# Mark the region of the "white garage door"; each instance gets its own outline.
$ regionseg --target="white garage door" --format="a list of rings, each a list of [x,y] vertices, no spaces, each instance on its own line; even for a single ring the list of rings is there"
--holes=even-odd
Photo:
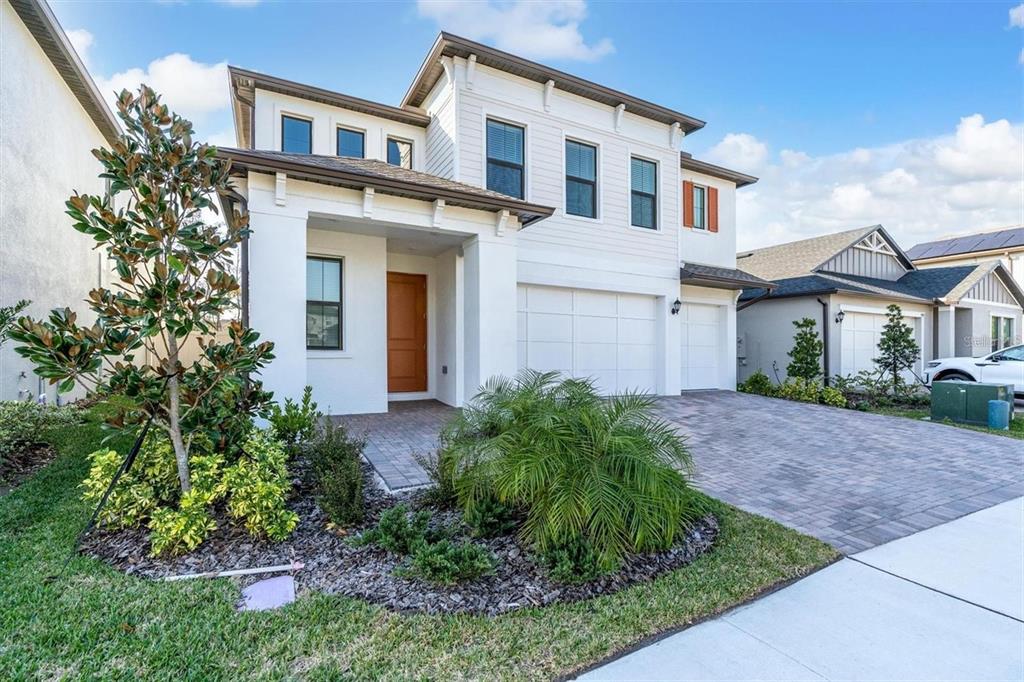
[[[886,314],[861,312],[844,311],[844,318],[842,322],[842,375],[855,374],[863,370],[875,371],[878,367],[873,361],[878,354],[878,347],[887,319]],[[920,327],[920,318],[904,316],[903,321],[914,330],[914,338],[921,344]],[[913,374],[906,372],[904,377],[908,380],[913,380]]]
[[[722,343],[720,306],[696,304],[685,304],[680,308],[682,349],[681,360],[681,389],[718,388]]]
[[[529,285],[518,285],[518,363],[520,368],[527,367],[541,371],[558,371],[567,376],[593,378],[602,394],[620,394],[628,390],[640,390],[654,393],[657,389],[655,368],[656,348],[655,297]]]

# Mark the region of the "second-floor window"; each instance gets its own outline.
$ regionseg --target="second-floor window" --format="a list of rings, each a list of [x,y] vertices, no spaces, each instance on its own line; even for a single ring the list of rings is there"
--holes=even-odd
[[[387,162],[392,165],[404,168],[411,169],[412,165],[412,142],[389,137],[387,140]]]
[[[693,227],[696,229],[707,229],[706,210],[707,205],[706,196],[706,189],[698,185],[693,185],[692,189],[693,209]]]
[[[631,222],[633,226],[650,229],[657,229],[657,167],[655,163],[647,160],[633,157],[631,161]]]
[[[488,119],[486,126],[486,150],[487,156],[486,185],[487,189],[520,199],[524,198],[524,146],[525,130],[521,127],[498,121]]]
[[[310,154],[312,150],[312,121],[291,116],[283,115],[282,123],[281,150],[285,152],[304,154]]]
[[[566,188],[566,214],[592,218],[597,218],[597,147],[566,139],[565,156]]]
[[[365,156],[364,139],[364,135],[362,132],[343,128],[338,128],[337,133],[337,156],[343,156],[363,158]]]

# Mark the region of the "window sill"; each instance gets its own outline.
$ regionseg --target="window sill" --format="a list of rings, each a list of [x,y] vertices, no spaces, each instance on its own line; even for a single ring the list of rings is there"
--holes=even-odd
[[[658,227],[652,228],[642,227],[630,224],[627,225],[628,229],[634,231],[647,234],[657,235],[662,233],[662,229]]]
[[[352,352],[341,350],[323,350],[307,349],[306,354],[307,359],[325,360],[328,359],[349,359],[353,357]]]
[[[710,235],[717,234],[717,232],[713,232],[705,228],[685,227],[686,230],[693,234]]]
[[[592,218],[590,217],[572,214],[563,211],[562,216],[564,219],[583,223],[596,224],[604,224],[603,218],[599,217]]]

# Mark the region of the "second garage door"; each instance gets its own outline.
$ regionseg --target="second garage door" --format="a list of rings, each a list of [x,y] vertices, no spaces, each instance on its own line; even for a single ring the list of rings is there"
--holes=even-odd
[[[681,356],[681,388],[685,390],[689,389],[718,388],[720,379],[720,359],[722,354],[721,323],[720,306],[699,304],[683,304],[680,310],[681,334],[682,347]]]
[[[542,371],[555,370],[568,376],[593,378],[602,394],[620,394],[631,389],[657,393],[656,368],[656,298],[648,296],[520,284],[518,291],[518,365]]]
[[[853,375],[863,370],[875,371],[877,367],[873,360],[879,353],[878,347],[887,319],[886,314],[878,313],[845,311],[842,323],[842,343],[841,374],[846,375]],[[914,330],[914,337],[920,345],[920,318],[904,316],[903,321]],[[913,374],[909,371],[904,374],[908,381],[913,380]],[[920,371],[919,365],[916,370]]]

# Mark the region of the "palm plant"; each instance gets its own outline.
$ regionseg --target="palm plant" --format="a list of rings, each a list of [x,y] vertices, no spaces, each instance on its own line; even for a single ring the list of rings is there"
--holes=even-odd
[[[526,513],[521,535],[543,551],[582,538],[593,546],[604,569],[615,568],[624,553],[661,550],[671,545],[679,531],[700,514],[688,481],[693,464],[683,439],[670,424],[653,416],[654,398],[637,392],[606,399],[599,396],[592,381],[581,379],[559,380],[559,374],[525,370],[514,379],[494,377],[442,434],[442,457],[461,504],[467,512],[490,497]]]

